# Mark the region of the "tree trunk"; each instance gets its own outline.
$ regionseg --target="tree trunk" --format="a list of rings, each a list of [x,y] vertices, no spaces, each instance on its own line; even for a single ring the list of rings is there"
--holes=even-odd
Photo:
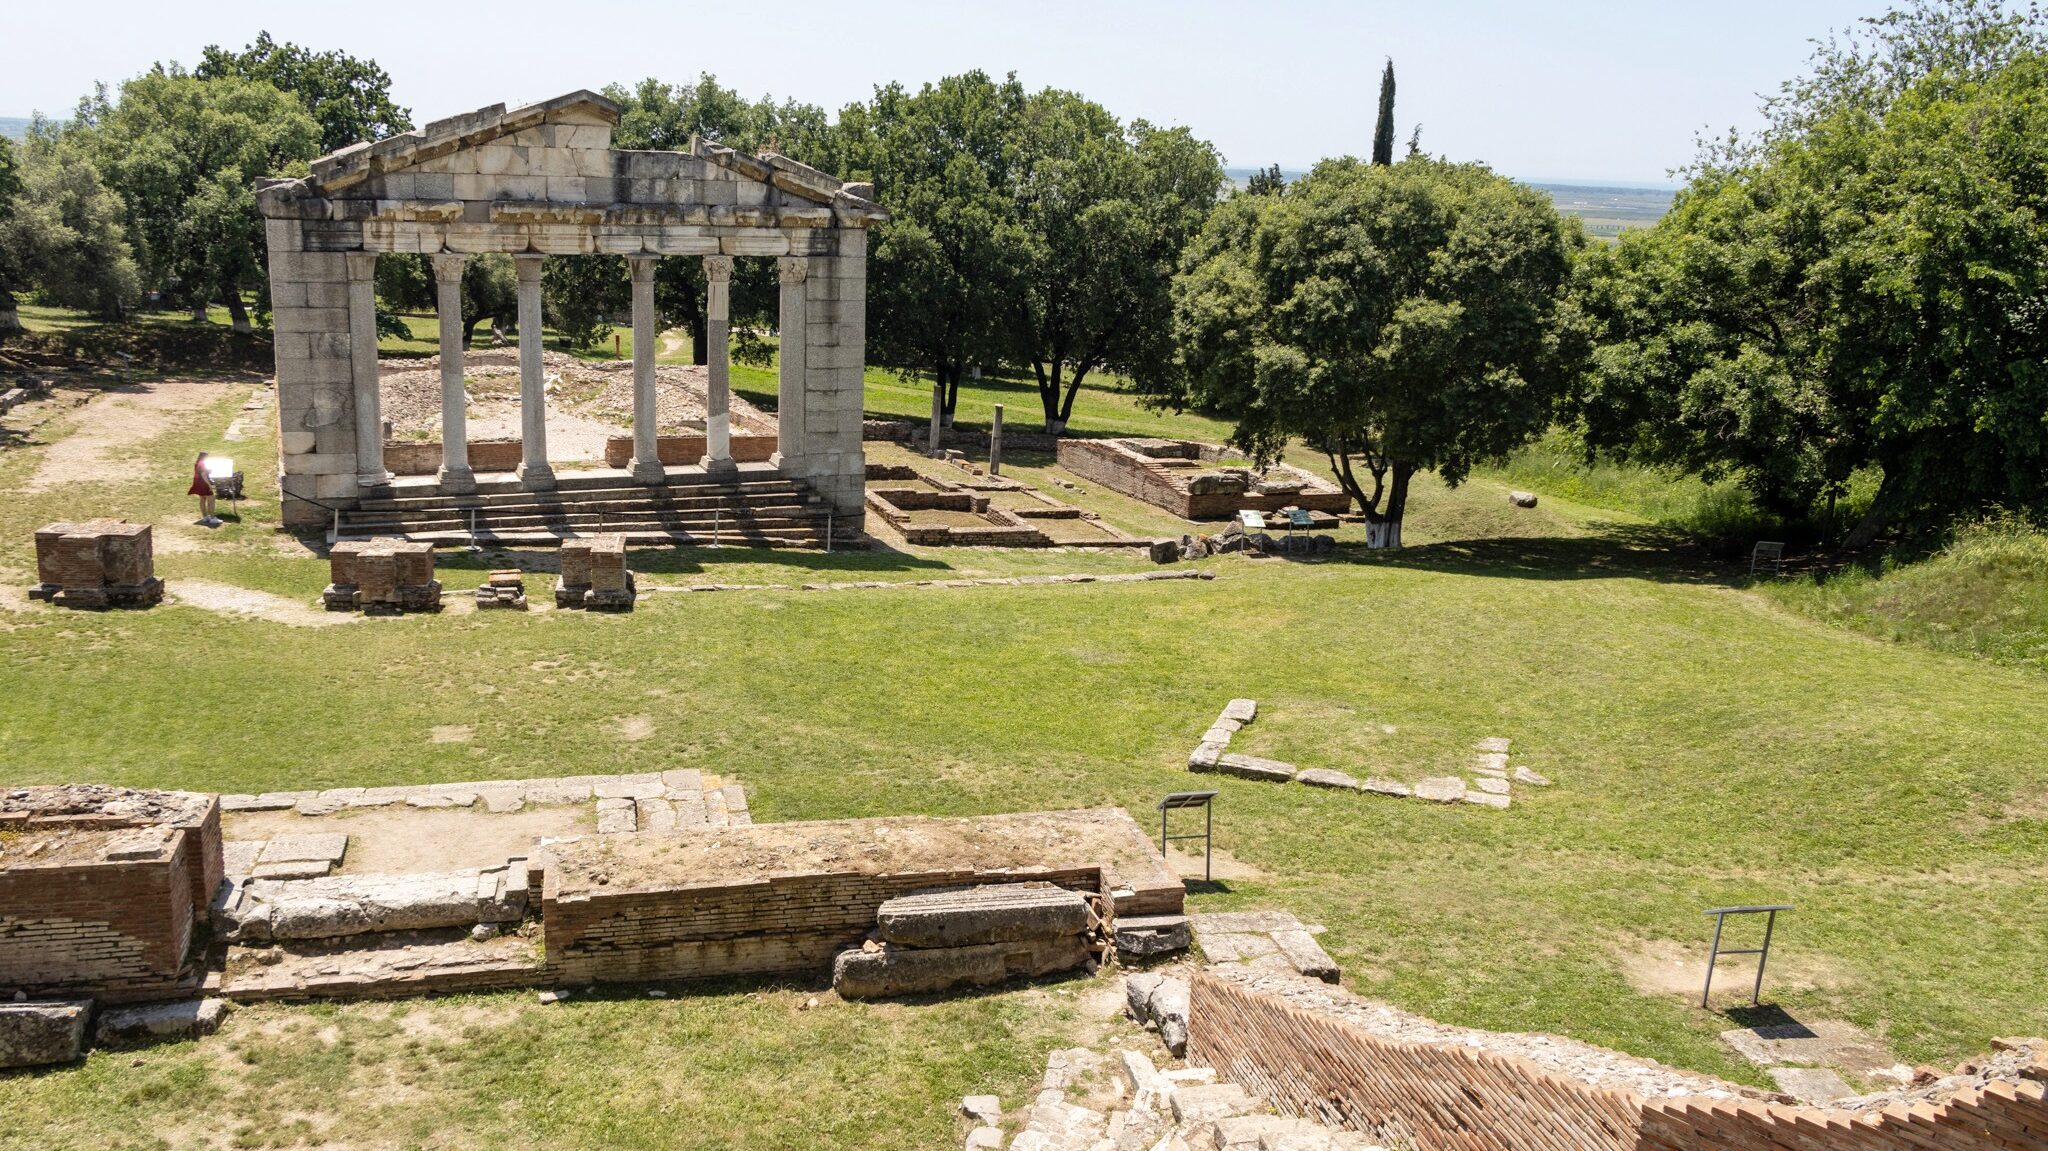
[[[474,329],[488,317],[480,315],[464,319],[462,335],[462,345],[466,350],[474,344]]]
[[[191,305],[191,319],[196,323],[205,323],[208,319],[208,303],[202,299]]]
[[[0,338],[20,333],[24,330],[19,320],[17,304],[10,293],[0,290]]]
[[[1044,424],[1047,434],[1058,436],[1064,434],[1066,422],[1060,413],[1062,362],[1054,359],[1049,375],[1043,362],[1034,360],[1033,364],[1044,418]]]
[[[701,308],[693,308],[688,313],[687,326],[692,344],[692,364],[699,366],[708,365],[708,318]]]
[[[1058,420],[1062,433],[1071,419],[1071,414],[1080,386],[1089,369],[1085,366],[1078,366],[1067,387],[1061,405]]]
[[[1414,465],[1397,461],[1392,464],[1392,482],[1387,494],[1387,503],[1384,512],[1372,509],[1367,510],[1367,546],[1375,550],[1401,548],[1401,532],[1410,481],[1416,469]]]
[[[962,370],[957,364],[942,364],[937,373],[938,381],[946,387],[941,410],[942,426],[948,429],[953,427],[961,383]]]
[[[1869,510],[1843,540],[1841,550],[1851,552],[1859,551],[1875,542],[1891,522],[1893,512],[1892,503],[1893,484],[1891,473],[1887,472],[1874,496]]]
[[[246,308],[238,291],[229,290],[224,292],[226,304],[231,316],[233,331],[239,334],[249,334],[253,332],[253,326]]]

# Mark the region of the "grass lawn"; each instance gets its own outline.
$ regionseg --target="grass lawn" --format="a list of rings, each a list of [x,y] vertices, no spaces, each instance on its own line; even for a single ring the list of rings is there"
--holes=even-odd
[[[1322,939],[1356,990],[1462,1025],[1554,1031],[1759,1084],[1715,1039],[1730,1018],[1630,984],[1632,960],[1706,944],[1701,908],[1736,902],[1789,902],[1766,992],[1798,1018],[1844,1018],[1875,1031],[1905,1060],[1941,1063],[1981,1052],[1992,1035],[2048,1032],[2039,943],[2048,937],[2048,777],[2037,751],[2048,694],[2043,675],[1818,623],[1640,519],[1549,492],[1536,512],[1508,508],[1499,476],[1452,491],[1419,482],[1402,553],[1366,554],[1350,527],[1333,562],[1213,559],[1214,582],[978,589],[649,595],[631,616],[453,613],[306,630],[171,605],[144,613],[76,614],[4,600],[0,640],[0,785],[74,780],[233,791],[705,767],[741,777],[758,820],[1150,804],[1191,783],[1220,787],[1217,845],[1253,872],[1196,892],[1198,910],[1280,905],[1331,929]],[[627,994],[543,1010],[527,996],[245,1011],[216,1039],[131,1055],[95,1053],[83,1067],[0,1079],[0,1148],[178,1146],[210,1133],[235,1146],[856,1148],[952,1145],[951,1101],[970,1089],[1024,1102],[1047,1049],[1085,1023],[1086,980],[935,1003],[800,1011],[805,989],[721,985],[650,1003]],[[33,526],[52,519],[116,513],[159,523],[159,574],[242,584],[310,600],[326,566],[278,545],[269,479],[252,467],[245,520],[195,544],[182,482],[24,493],[42,448],[0,452],[0,584],[27,582]],[[1478,737],[1509,736],[1520,760],[1558,782],[1501,813],[1187,775],[1183,757],[1226,698],[1262,701],[1242,749],[1307,765],[1412,778],[1461,768]],[[635,554],[650,583],[886,579],[1147,567],[1126,556],[963,549],[809,555],[694,549]],[[218,442],[240,397],[166,426],[140,450],[173,480],[203,446],[264,459],[269,445]],[[1076,429],[1216,434],[1198,417],[1155,417],[1118,393],[1085,391]],[[1135,531],[1170,530],[1148,510],[1095,489],[1077,497]],[[964,396],[963,420],[1002,401],[1028,426],[1034,392],[1004,385]],[[917,414],[919,388],[870,375],[870,412]],[[652,716],[655,738],[619,742],[615,719]],[[429,744],[434,726],[472,724],[471,744]],[[1030,479],[1050,462],[1024,456],[1013,467]]]

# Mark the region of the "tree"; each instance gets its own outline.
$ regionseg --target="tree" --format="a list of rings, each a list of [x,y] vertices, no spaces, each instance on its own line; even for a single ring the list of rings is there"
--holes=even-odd
[[[892,217],[870,233],[867,354],[872,363],[930,376],[943,387],[942,420],[951,422],[962,379],[972,367],[1001,361],[1011,338],[1005,306],[1021,261],[1024,238],[1014,219],[1009,192],[1013,154],[1011,139],[1026,96],[1014,77],[1000,84],[979,71],[941,80],[912,94],[896,84],[877,90],[869,106],[849,110],[842,118],[844,158],[873,180]]]
[[[543,265],[543,306],[547,322],[575,349],[589,348],[612,332],[612,317],[630,306],[630,282],[624,257],[608,255],[593,255],[567,259],[549,259]]]
[[[360,141],[377,140],[412,128],[409,110],[397,106],[390,100],[390,76],[373,60],[360,60],[339,51],[315,52],[288,42],[275,42],[266,31],[238,54],[214,45],[206,47],[193,74],[202,80],[229,77],[266,83],[294,95],[319,126],[319,153],[330,153]]]
[[[15,292],[21,278],[4,236],[16,214],[15,202],[21,192],[21,183],[12,141],[0,136],[0,339],[21,331]]]
[[[1243,190],[1247,195],[1283,195],[1287,182],[1280,167],[1277,163],[1266,169],[1255,170],[1249,178]]]
[[[1392,165],[1396,132],[1394,120],[1396,87],[1394,67],[1390,58],[1386,62],[1381,80],[1377,120],[1372,153],[1372,163],[1381,166]],[[1415,141],[1411,140],[1411,151],[1415,150]]]
[[[15,197],[0,209],[0,304],[5,310],[0,332],[14,315],[13,289],[32,289],[44,302],[85,310],[101,318],[119,318],[135,305],[140,295],[138,271],[122,229],[123,204],[106,186],[86,150],[42,120],[34,123],[15,163]]]
[[[1074,94],[1048,89],[1026,99],[1014,138],[1015,166],[1011,185],[1016,220],[1024,235],[1023,259],[1012,304],[1014,355],[1033,365],[1048,433],[1063,434],[1082,382],[1094,370],[1139,373],[1170,357],[1171,280],[1180,253],[1216,204],[1223,184],[1221,162],[1213,147],[1183,129],[1159,129],[1139,120],[1126,130],[1103,108]]]
[[[513,257],[502,253],[488,253],[466,260],[462,281],[463,343],[466,348],[474,342],[474,328],[487,321],[507,330],[517,325],[517,278]]]
[[[265,83],[228,77],[203,79],[160,66],[121,85],[118,103],[87,110],[66,132],[89,142],[109,183],[123,199],[129,240],[135,245],[144,284],[171,299],[201,309],[209,299],[226,302],[238,332],[251,329],[241,291],[264,288],[262,223],[254,205],[253,182],[259,177],[301,172],[319,148],[319,129],[294,97]]]
[[[1823,48],[1811,76],[1787,85],[1761,135],[1709,148],[1666,220],[1587,262],[1579,291],[1599,345],[1573,408],[1592,451],[1736,478],[1766,510],[1794,519],[1841,495],[1860,471],[1878,479],[1871,507],[1844,544],[1859,548],[1905,516],[1949,517],[1995,504],[2048,508],[2048,326],[2048,239],[2038,222],[2048,215],[2048,49],[2038,15],[2011,16],[1992,3],[1918,4],[1867,23],[1875,42],[1835,40]]]
[[[1237,197],[1218,209],[1190,249],[1173,286],[1176,361],[1139,381],[1169,405],[1215,412],[1236,422],[1232,441],[1260,463],[1271,463],[1296,437],[1328,454],[1334,474],[1366,511],[1371,546],[1398,548],[1411,478],[1428,467],[1455,486],[1479,462],[1505,455],[1546,428],[1578,356],[1577,328],[1564,292],[1580,238],[1541,193],[1476,167],[1416,158],[1384,167],[1347,158],[1323,162],[1280,197]]]

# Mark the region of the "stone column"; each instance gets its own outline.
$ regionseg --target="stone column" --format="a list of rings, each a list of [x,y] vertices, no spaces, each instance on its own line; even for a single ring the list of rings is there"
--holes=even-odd
[[[934,458],[942,457],[944,453],[943,445],[945,385],[942,380],[934,381],[932,394],[931,417],[929,428],[929,455]]]
[[[655,362],[659,341],[654,298],[654,279],[657,257],[652,255],[630,256],[632,326],[635,343],[633,363],[633,459],[631,470],[634,479],[642,483],[657,484],[665,482],[666,477],[658,456],[658,419],[655,392]]]
[[[444,494],[464,494],[476,491],[475,479],[467,457],[466,424],[466,396],[463,383],[464,358],[462,342],[461,282],[466,256],[445,253],[432,256],[437,289],[442,397],[442,464],[438,477],[440,489]]]
[[[549,491],[556,487],[556,477],[549,464],[546,436],[547,419],[543,359],[542,277],[543,255],[518,255],[514,257],[517,280],[517,315],[521,388],[522,461],[518,472],[523,485],[530,490]]]
[[[382,425],[375,308],[375,253],[349,253],[345,258],[348,279],[347,308],[355,430],[357,483],[359,487],[383,486],[392,480],[383,463],[384,430]]]
[[[706,433],[708,448],[701,464],[708,473],[735,473],[737,469],[730,450],[729,299],[733,261],[730,256],[713,255],[702,258],[707,282],[706,354],[708,381]]]
[[[1002,435],[1004,407],[1001,403],[993,406],[993,413],[990,437],[990,452],[989,473],[993,476],[999,476],[1001,471]]]
[[[805,424],[807,345],[807,314],[805,282],[810,262],[806,257],[779,257],[777,262],[780,285],[779,317],[778,442],[776,465],[795,464],[800,475],[805,454]]]

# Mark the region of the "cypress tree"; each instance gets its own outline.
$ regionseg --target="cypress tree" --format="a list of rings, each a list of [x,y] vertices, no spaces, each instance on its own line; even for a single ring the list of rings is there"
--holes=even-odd
[[[1395,74],[1390,57],[1386,63],[1381,82],[1378,117],[1373,146],[1372,161],[1377,165],[1387,166],[1392,164],[1395,135],[1394,120],[1395,88]]]

